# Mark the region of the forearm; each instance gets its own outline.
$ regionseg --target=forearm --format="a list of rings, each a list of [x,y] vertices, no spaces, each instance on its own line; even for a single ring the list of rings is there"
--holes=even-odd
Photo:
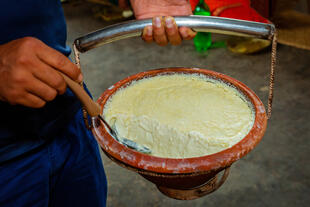
[[[130,0],[133,10],[137,19],[141,19],[150,18],[156,16],[171,16],[188,15],[192,14],[191,7],[188,1],[186,0]]]

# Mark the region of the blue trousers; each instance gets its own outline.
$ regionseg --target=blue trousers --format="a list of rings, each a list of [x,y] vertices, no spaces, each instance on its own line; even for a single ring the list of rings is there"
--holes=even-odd
[[[106,205],[107,191],[107,182],[97,144],[90,131],[85,128],[80,111],[76,116],[76,119],[71,122],[65,129],[49,142],[30,152],[7,162],[0,164],[0,206],[3,207],[83,207],[103,207]]]

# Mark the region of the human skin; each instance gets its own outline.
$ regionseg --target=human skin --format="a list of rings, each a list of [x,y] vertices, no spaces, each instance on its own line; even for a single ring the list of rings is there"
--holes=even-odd
[[[192,14],[190,3],[186,0],[131,0],[131,3],[136,19],[140,19],[153,18],[153,25],[145,27],[142,34],[142,39],[146,42],[150,43],[155,42],[159,45],[164,46],[168,44],[169,42],[173,45],[178,45],[184,40],[189,40],[195,37],[196,33],[189,28],[183,27],[178,28],[173,17],[170,16],[184,16]]]
[[[81,82],[83,78],[81,73],[77,66],[73,63],[65,56],[59,52],[49,47],[39,40],[31,37],[26,37],[24,38],[14,40],[0,46],[0,100],[7,102],[13,105],[21,105],[34,108],[39,108],[45,105],[47,101],[51,101],[59,94],[63,94],[66,89],[66,84],[59,72],[62,72],[77,82]]]
[[[77,82],[81,82],[83,78],[81,72],[74,63],[71,62],[66,56],[44,44],[43,42],[35,38],[29,37],[25,37],[0,45],[0,101],[8,102],[13,105],[21,105],[33,108],[42,108],[48,101],[52,101],[59,94],[63,94],[67,87],[63,78],[58,72],[62,72]],[[188,28],[182,27],[178,28],[173,18],[167,15],[177,16],[178,15],[188,15],[192,14],[190,4],[185,0],[130,0],[137,19],[153,18],[153,26],[145,27],[143,33],[142,38],[147,42],[155,42],[160,45],[165,45],[169,42],[174,45],[180,44],[182,40],[192,39],[197,34]],[[167,16],[163,18],[160,16]]]

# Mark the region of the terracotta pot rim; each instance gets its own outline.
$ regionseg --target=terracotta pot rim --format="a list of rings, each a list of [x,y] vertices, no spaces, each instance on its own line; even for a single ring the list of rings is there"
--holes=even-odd
[[[92,120],[94,126],[92,130],[95,137],[104,151],[114,158],[134,168],[157,173],[180,173],[184,174],[189,173],[205,172],[222,168],[229,166],[234,162],[244,156],[256,146],[263,136],[267,126],[267,118],[264,106],[254,92],[241,82],[229,76],[210,70],[195,68],[180,68],[175,67],[171,68],[164,68],[142,72],[130,76],[116,83],[105,91],[99,98],[97,102],[103,110],[105,104],[110,97],[119,89],[129,84],[134,80],[138,80],[150,76],[154,76],[167,73],[191,73],[202,74],[213,78],[222,80],[234,86],[247,97],[252,104],[255,112],[255,120],[252,128],[246,136],[240,141],[231,147],[219,152],[205,156],[180,159],[182,158],[165,158],[152,156],[141,153],[126,147],[118,142],[110,135],[105,127],[97,121]]]

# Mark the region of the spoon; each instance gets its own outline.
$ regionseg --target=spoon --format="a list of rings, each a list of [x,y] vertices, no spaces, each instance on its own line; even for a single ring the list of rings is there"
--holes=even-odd
[[[135,142],[124,137],[120,137],[116,129],[114,124],[112,128],[101,115],[101,110],[99,105],[90,98],[90,97],[82,87],[81,85],[80,85],[64,74],[60,73],[63,77],[68,86],[80,101],[83,105],[88,113],[91,117],[98,117],[104,124],[108,129],[113,138],[119,142],[120,143],[126,146],[139,152],[147,154],[151,154],[151,150],[150,149]]]

